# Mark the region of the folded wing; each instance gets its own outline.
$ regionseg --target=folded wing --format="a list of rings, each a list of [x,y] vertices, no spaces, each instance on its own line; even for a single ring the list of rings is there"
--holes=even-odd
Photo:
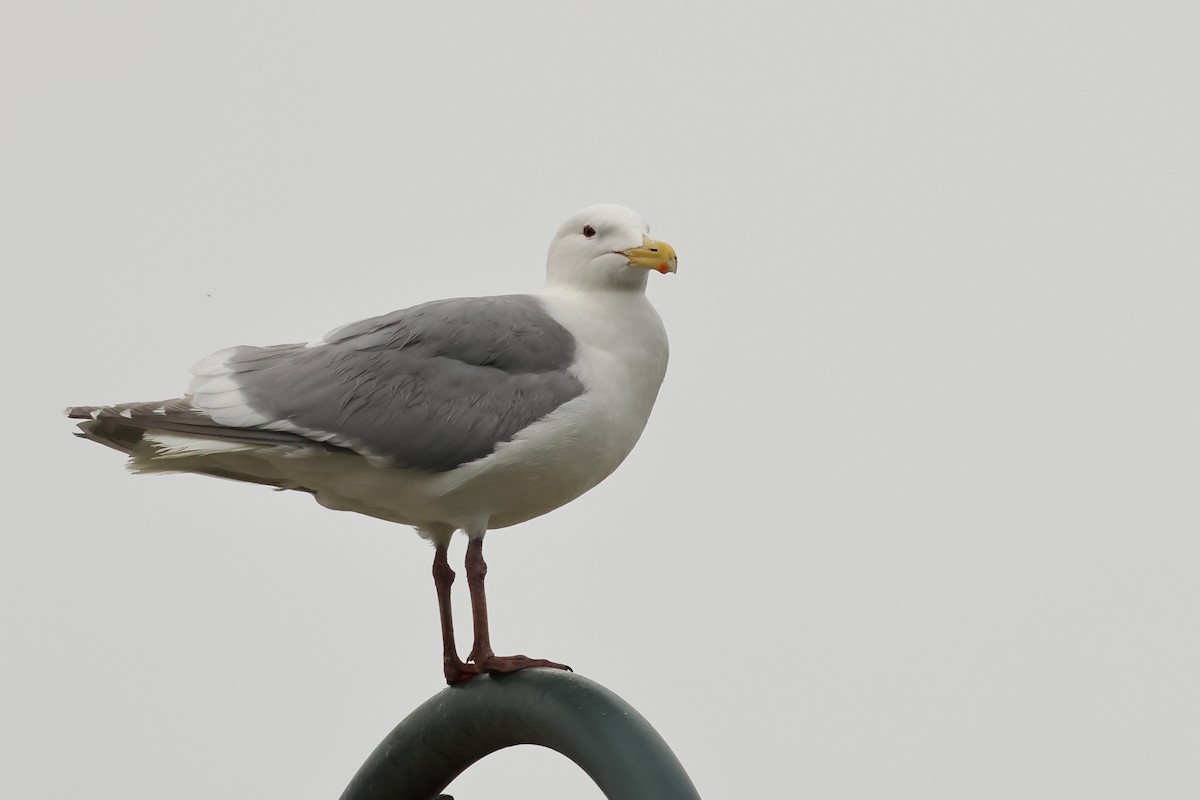
[[[126,451],[148,430],[219,440],[233,446],[307,446],[354,451],[378,463],[433,472],[445,471],[487,455],[518,432],[584,392],[581,382],[570,370],[575,358],[575,340],[531,295],[443,300],[348,325],[312,344],[230,348],[207,357],[193,368],[194,378],[188,396],[167,402],[69,409],[72,417],[84,418],[83,435]]]

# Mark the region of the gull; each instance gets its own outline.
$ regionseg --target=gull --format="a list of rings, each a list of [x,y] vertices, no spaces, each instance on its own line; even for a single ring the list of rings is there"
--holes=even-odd
[[[494,654],[488,624],[483,547],[486,532],[534,519],[575,499],[609,476],[633,449],[647,422],[666,371],[669,347],[664,325],[645,293],[650,272],[675,273],[678,259],[670,245],[649,238],[649,228],[639,214],[616,204],[588,206],[563,223],[550,243],[544,288],[540,293],[438,300],[346,325],[309,344],[228,347],[196,363],[187,394],[168,401],[70,407],[67,416],[81,420],[78,435],[127,453],[131,471],[194,473],[310,493],[325,508],[355,512],[412,527],[434,546],[433,575],[440,617],[445,679],[451,686],[487,672],[505,673],[532,667],[568,668],[550,660]],[[448,561],[448,546],[458,530],[468,539],[465,562],[475,641],[465,661],[458,656],[451,612],[451,588],[455,575]]]

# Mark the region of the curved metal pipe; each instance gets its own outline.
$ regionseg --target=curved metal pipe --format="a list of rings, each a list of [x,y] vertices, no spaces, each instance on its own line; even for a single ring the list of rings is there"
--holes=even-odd
[[[637,711],[608,689],[578,674],[550,669],[529,669],[506,675],[485,675],[442,691],[417,708],[390,733],[365,762],[342,795],[341,800],[431,800],[468,766],[494,751],[518,744],[533,744],[551,748],[571,759],[591,777],[609,800],[700,800],[693,784],[667,744]]]

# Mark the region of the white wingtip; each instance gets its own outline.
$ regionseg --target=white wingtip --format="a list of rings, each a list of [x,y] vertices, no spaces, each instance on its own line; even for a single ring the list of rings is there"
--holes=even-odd
[[[237,442],[221,441],[208,438],[148,431],[143,439],[154,448],[156,458],[166,459],[236,452],[246,452],[258,449],[255,445]]]

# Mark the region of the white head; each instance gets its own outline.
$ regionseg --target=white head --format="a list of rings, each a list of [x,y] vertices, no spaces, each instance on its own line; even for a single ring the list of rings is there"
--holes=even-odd
[[[547,285],[569,286],[575,288],[605,288],[644,291],[649,271],[676,272],[676,255],[671,246],[648,238],[649,227],[639,215],[630,209],[615,204],[599,204],[585,208],[563,223],[550,244],[547,266]]]

